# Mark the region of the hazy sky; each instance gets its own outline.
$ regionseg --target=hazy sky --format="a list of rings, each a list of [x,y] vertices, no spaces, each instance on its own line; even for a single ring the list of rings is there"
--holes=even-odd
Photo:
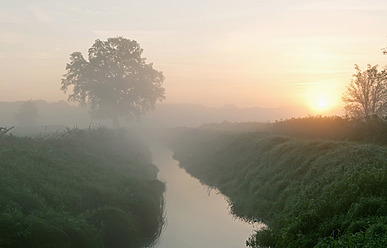
[[[121,36],[138,41],[144,50],[144,56],[165,74],[166,102],[177,102],[200,103],[212,106],[235,104],[242,107],[252,106],[275,107],[281,105],[307,105],[320,104],[330,106],[338,102],[345,87],[351,80],[355,63],[365,68],[368,63],[384,66],[387,62],[387,56],[382,55],[381,48],[387,47],[387,0],[318,1],[308,0],[281,1],[239,0],[206,0],[186,1],[182,0],[102,1],[91,0],[81,1],[70,0],[64,1],[0,0],[0,101],[39,99],[54,101],[68,98],[60,90],[60,82],[71,53],[80,50],[87,58],[87,50],[96,39]]]

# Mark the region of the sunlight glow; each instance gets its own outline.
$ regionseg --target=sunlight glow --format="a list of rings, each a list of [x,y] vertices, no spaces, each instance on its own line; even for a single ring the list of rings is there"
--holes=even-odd
[[[333,105],[331,101],[330,103],[329,96],[326,95],[325,96],[323,92],[322,94],[316,96],[311,99],[309,105],[310,103],[310,106],[314,112],[322,112],[329,109]]]
[[[338,104],[340,97],[340,93],[328,87],[326,87],[326,84],[320,83],[322,84],[317,84],[312,85],[314,86],[309,88],[306,91],[306,98],[305,100],[310,109],[315,113],[322,113],[328,111],[333,108]]]
[[[320,108],[323,108],[327,106],[327,103],[325,97],[321,97],[323,98],[318,99],[317,104]]]

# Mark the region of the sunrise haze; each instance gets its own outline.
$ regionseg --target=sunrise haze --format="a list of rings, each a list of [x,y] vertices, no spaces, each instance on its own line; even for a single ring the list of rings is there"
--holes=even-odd
[[[242,107],[257,106],[271,108],[282,106],[303,106],[306,113],[322,114],[341,113],[342,109],[341,97],[354,72],[354,63],[365,69],[367,64],[379,64],[382,69],[387,60],[381,49],[387,46],[385,25],[387,21],[387,2],[382,0],[366,1],[240,1],[173,1],[169,0],[163,1],[49,1],[0,1],[0,101],[42,100],[53,101],[66,100],[67,96],[60,91],[60,83],[71,53],[79,50],[87,59],[87,51],[95,40],[120,36],[137,41],[144,50],[144,57],[165,75],[166,103],[180,103],[201,104],[214,107],[232,104]]]

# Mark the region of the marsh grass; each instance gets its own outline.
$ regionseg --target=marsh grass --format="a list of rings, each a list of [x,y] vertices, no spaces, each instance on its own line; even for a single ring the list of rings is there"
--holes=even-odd
[[[0,140],[0,247],[145,247],[155,242],[163,224],[163,196],[165,185],[156,179],[157,168],[151,164],[150,152],[124,130],[115,131],[103,128],[93,130],[67,129],[66,131],[43,137],[17,137],[9,135],[3,135]]]
[[[183,133],[171,145],[175,157],[186,170],[207,185],[217,188],[230,199],[231,208],[234,214],[246,220],[260,220],[268,225],[268,229],[258,230],[246,243],[253,247],[387,247],[387,148],[382,146],[349,142],[292,138],[258,132],[241,134],[204,130],[191,130]]]

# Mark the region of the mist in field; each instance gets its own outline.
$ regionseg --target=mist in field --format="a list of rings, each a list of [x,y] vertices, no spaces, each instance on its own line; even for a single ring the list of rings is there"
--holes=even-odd
[[[0,2],[0,247],[172,248],[301,247],[387,247],[387,181],[387,41],[386,37],[387,5],[385,0],[360,1],[284,0],[265,1],[257,0],[171,1],[140,0],[84,1],[21,1]]]
[[[221,107],[208,107],[204,105],[196,104],[177,104],[160,103],[155,110],[135,121],[123,118],[123,126],[137,125],[141,125],[158,128],[191,127],[198,127],[206,123],[220,123],[225,121],[232,122],[272,122],[276,120],[290,118],[294,116],[300,116],[304,113],[296,106],[286,106],[275,108],[263,108],[259,107],[241,108],[234,105],[228,105]],[[90,125],[94,126],[103,125],[111,125],[110,120],[92,118],[89,113],[90,107],[75,106],[64,101],[56,102],[49,102],[42,100],[30,101],[6,102],[0,102],[0,113],[2,117],[2,123],[6,126],[18,126],[22,127],[31,126],[51,126],[74,127],[86,128]],[[33,109],[25,109],[24,117],[22,107],[24,103],[29,103]]]

